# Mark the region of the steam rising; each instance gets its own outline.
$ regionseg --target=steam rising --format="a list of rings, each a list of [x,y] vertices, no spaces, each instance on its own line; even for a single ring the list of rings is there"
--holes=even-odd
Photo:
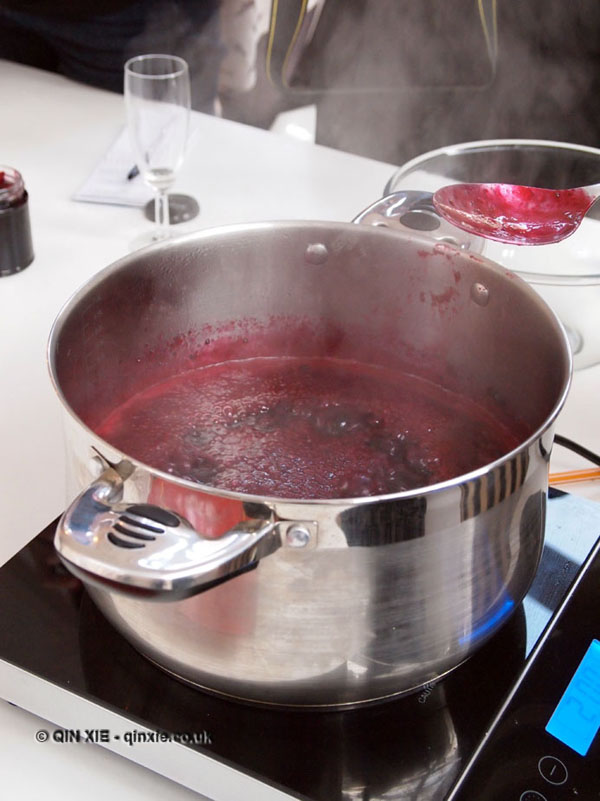
[[[600,117],[597,108],[600,91],[600,5],[597,0],[573,0],[555,3],[537,0],[310,0],[303,17],[301,0],[234,0],[188,3],[185,13],[173,0],[160,1],[145,32],[132,43],[133,54],[169,49],[190,62],[195,109],[212,110],[216,94],[235,90],[226,107],[227,116],[269,127],[279,110],[317,103],[317,142],[399,165],[414,156],[440,146],[478,139],[507,138],[551,139],[600,146]],[[285,63],[288,74],[279,76],[278,95],[264,76],[265,41],[272,8],[289,16]],[[256,113],[264,108],[263,119]]]
[[[326,0],[318,26],[295,75],[295,85],[319,91],[317,137],[321,143],[395,163],[439,146],[477,139],[504,138],[531,138],[554,139],[598,146],[600,142],[600,116],[597,112],[597,99],[600,86],[600,4],[595,0],[574,0],[568,3],[550,3],[545,0],[525,0],[517,3],[497,0],[348,0],[341,4]]]

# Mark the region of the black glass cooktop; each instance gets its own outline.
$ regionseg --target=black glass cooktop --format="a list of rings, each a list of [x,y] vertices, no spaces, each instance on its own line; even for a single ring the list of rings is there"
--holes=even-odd
[[[461,768],[473,752],[502,701],[523,669],[528,651],[574,577],[583,558],[570,555],[577,528],[593,529],[584,548],[587,552],[600,533],[600,505],[583,502],[585,508],[573,516],[573,497],[558,494],[549,501],[547,541],[540,571],[524,605],[519,606],[502,630],[452,674],[410,696],[355,710],[323,711],[269,709],[225,700],[187,686],[170,677],[137,653],[112,627],[94,605],[80,583],[62,568],[52,545],[54,525],[48,527],[0,569],[0,659],[118,713],[132,723],[157,732],[195,734],[197,742],[185,744],[187,748],[208,755],[295,798],[316,801],[363,801],[402,799],[406,801],[444,801]]]

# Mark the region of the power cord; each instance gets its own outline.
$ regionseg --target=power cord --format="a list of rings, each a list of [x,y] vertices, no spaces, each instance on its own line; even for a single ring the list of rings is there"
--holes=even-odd
[[[561,435],[557,434],[554,438],[555,444],[571,450],[594,464],[600,466],[600,456],[575,442]]]

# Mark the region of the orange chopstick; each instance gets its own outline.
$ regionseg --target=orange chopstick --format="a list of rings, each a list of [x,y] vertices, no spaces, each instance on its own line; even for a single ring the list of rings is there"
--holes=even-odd
[[[552,485],[581,481],[591,480],[600,478],[600,467],[560,472],[558,472],[549,474],[549,483]]]

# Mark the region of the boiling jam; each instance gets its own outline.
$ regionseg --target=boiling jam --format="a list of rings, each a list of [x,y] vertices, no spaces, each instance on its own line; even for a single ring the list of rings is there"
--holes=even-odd
[[[494,461],[518,445],[517,436],[485,409],[466,398],[416,376],[359,363],[329,359],[304,359],[261,357],[212,365],[185,372],[140,392],[110,414],[98,429],[100,436],[130,456],[167,473],[199,483],[243,493],[299,499],[342,498],[379,495],[417,488],[455,477]]]

